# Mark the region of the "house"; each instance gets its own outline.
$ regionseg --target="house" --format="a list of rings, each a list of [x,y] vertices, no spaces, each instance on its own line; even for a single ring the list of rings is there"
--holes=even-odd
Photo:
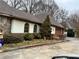
[[[43,13],[36,15],[36,17],[40,18],[42,22],[44,21],[47,15],[49,15],[50,20],[51,24],[51,30],[52,28],[51,34],[56,35],[54,36],[59,36],[63,35],[64,31],[64,27],[60,24],[54,20],[54,16],[53,18],[50,13]]]
[[[0,0],[0,28],[3,32],[4,33],[35,33],[33,32],[39,33],[40,31],[40,27],[41,23],[43,23],[42,19],[30,14],[31,13],[26,13],[24,12],[11,7],[8,5],[2,0]],[[51,25],[52,30],[51,34],[55,34],[59,36],[59,35],[63,35],[63,28],[64,30],[63,26],[55,21],[53,21],[53,20],[50,16],[51,20],[50,18],[51,22],[52,27]]]

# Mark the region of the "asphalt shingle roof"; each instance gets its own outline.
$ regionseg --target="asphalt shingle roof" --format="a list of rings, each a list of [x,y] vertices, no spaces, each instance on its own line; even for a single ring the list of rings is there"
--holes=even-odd
[[[24,13],[26,12],[21,11],[9,6],[10,5],[6,5],[8,4],[4,2],[5,1],[0,0],[0,15],[11,16],[9,17],[14,17],[26,20],[38,23],[41,23],[39,19],[38,18],[34,16],[29,13]]]
[[[53,17],[50,16],[50,20],[51,24],[59,27],[64,28],[61,24],[55,21]],[[43,13],[36,15],[36,16],[41,19],[42,23],[44,21],[47,15],[51,15],[47,13]]]

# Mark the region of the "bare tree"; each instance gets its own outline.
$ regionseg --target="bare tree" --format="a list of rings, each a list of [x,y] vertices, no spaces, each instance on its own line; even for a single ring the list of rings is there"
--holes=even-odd
[[[77,14],[71,14],[70,16],[70,20],[75,23],[79,22],[79,15]]]
[[[19,9],[23,7],[23,5],[22,0],[7,0],[7,3],[11,6],[17,9]]]
[[[57,4],[56,4],[54,0],[45,0],[47,1],[43,0],[40,0],[36,2],[37,3],[32,4],[30,8],[31,12],[31,13],[36,14],[44,12],[50,13],[53,17],[53,13],[59,8]],[[47,2],[49,3],[46,3]],[[51,3],[50,4],[50,2],[51,2]]]
[[[61,23],[61,22],[65,22],[67,20],[68,16],[68,12],[66,10],[62,9],[57,9],[54,13],[54,15],[53,15],[56,21],[57,21]]]
[[[35,2],[37,0],[3,0],[7,2],[5,3],[8,3],[10,6],[20,10],[22,10],[26,12],[29,12],[30,11],[32,6]]]
[[[79,37],[79,15],[78,14],[75,14],[71,15],[70,19],[71,17],[71,21],[73,24],[77,35],[75,36]]]
[[[51,10],[51,12],[49,12],[53,14],[53,13],[57,8],[58,10],[58,7],[54,0],[45,0],[47,1],[43,0],[5,0],[9,5],[17,9],[21,9],[25,11],[27,11],[31,13],[35,13],[43,11],[46,11],[44,12]]]
[[[79,15],[77,14],[72,14],[68,17],[70,18],[69,21],[71,25],[75,28],[76,28],[78,23],[79,23]]]
[[[21,0],[3,0],[12,7],[18,9],[18,10],[22,10],[26,12],[28,11],[27,6],[27,1]],[[26,2],[26,3],[25,4],[25,2]]]

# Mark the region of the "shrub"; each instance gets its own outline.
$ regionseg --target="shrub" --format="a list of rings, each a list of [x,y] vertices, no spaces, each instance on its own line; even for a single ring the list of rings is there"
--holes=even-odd
[[[32,40],[34,38],[33,34],[30,34],[28,33],[24,35],[24,40]]]
[[[34,39],[41,39],[41,35],[37,33],[34,33]]]
[[[14,36],[11,34],[7,34],[3,36],[5,37],[3,39],[5,44],[9,44],[16,43],[23,42],[23,40],[19,38]]]
[[[49,37],[51,36],[51,24],[49,15],[47,15],[47,16],[43,23],[41,24],[40,29],[40,33],[41,35],[44,39]],[[50,39],[51,38],[49,38],[49,39]]]
[[[24,36],[23,38],[24,34],[25,33],[12,33],[11,35],[20,39],[24,40]]]

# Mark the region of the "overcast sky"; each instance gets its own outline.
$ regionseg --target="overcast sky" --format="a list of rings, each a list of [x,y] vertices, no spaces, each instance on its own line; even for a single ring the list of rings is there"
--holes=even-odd
[[[67,10],[71,12],[74,12],[79,10],[79,0],[55,0],[57,4],[61,7],[62,7]]]

